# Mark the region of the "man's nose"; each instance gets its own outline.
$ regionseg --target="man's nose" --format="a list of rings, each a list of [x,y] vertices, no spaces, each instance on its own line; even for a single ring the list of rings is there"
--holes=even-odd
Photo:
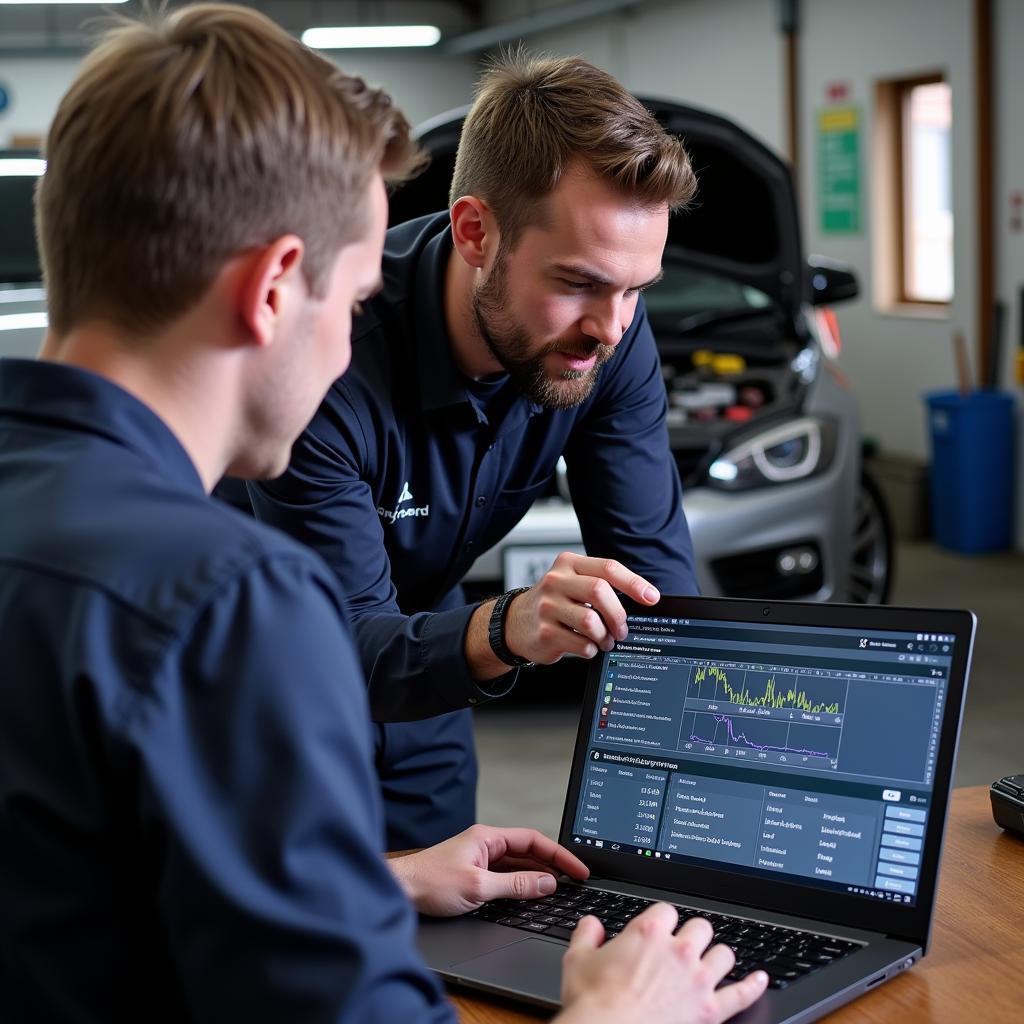
[[[582,333],[604,345],[613,347],[619,343],[627,326],[623,324],[623,304],[618,299],[609,299],[589,308],[579,323]]]

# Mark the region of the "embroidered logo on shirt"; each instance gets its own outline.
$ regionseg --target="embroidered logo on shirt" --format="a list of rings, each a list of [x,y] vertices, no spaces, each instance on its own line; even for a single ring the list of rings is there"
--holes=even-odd
[[[396,520],[411,517],[428,517],[430,508],[429,504],[421,507],[400,508],[407,502],[415,502],[408,481],[404,483],[395,508],[390,511],[382,507],[377,507],[377,513],[383,521],[393,524]]]

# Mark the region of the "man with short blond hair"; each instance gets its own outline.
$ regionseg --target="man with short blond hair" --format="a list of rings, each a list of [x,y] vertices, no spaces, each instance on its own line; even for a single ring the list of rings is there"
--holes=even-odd
[[[385,250],[384,287],[354,324],[354,367],[335,387],[295,449],[288,474],[251,490],[256,514],[318,550],[344,583],[377,725],[377,763],[384,791],[389,849],[425,845],[457,832],[474,819],[476,774],[469,708],[507,693],[523,663],[551,664],[567,654],[591,657],[625,635],[625,615],[616,590],[650,605],[662,590],[680,595],[697,591],[679,475],[667,441],[666,396],[656,347],[639,293],[659,279],[670,213],[690,201],[697,183],[684,148],[615,78],[579,57],[533,57],[520,51],[499,59],[485,72],[462,130],[447,211],[392,228]],[[562,456],[588,556],[564,552],[535,587],[478,604],[466,604],[459,583],[479,554],[501,542],[547,486]]]
[[[39,233],[52,319],[40,361],[0,360],[0,917],[0,1014],[5,1024],[134,1024],[138,1022],[452,1022],[455,1013],[414,949],[414,911],[451,916],[498,897],[541,897],[563,872],[581,879],[587,869],[567,851],[532,830],[476,826],[441,846],[387,862],[381,856],[382,818],[371,759],[365,691],[336,580],[317,556],[288,538],[208,499],[208,492],[226,471],[249,477],[283,470],[292,442],[350,358],[350,310],[378,287],[387,208],[384,178],[401,178],[420,163],[405,121],[383,94],[338,71],[254,11],[226,5],[198,4],[112,31],[86,62],[55,115],[38,195]],[[604,949],[600,922],[585,918],[567,956],[564,1023],[723,1019],[764,991],[763,981],[714,991],[734,960],[703,922],[689,922],[674,937],[675,910],[658,904]]]

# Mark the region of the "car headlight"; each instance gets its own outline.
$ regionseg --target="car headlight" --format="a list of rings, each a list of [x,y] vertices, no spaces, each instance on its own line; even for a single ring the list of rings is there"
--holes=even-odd
[[[770,428],[746,439],[715,459],[708,471],[708,485],[724,490],[735,491],[786,483],[806,478],[824,471],[831,464],[836,444],[836,424],[827,418],[805,417]]]

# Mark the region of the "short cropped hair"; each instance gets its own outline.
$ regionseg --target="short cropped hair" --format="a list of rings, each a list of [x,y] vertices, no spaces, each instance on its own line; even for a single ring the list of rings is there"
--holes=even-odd
[[[543,219],[543,204],[538,202],[554,188],[571,165],[579,162],[644,207],[665,205],[676,211],[690,202],[696,190],[696,178],[681,140],[665,131],[656,118],[611,75],[580,57],[532,56],[520,49],[494,59],[478,81],[475,99],[463,125],[449,197],[451,207],[461,196],[474,195],[484,200],[495,214],[505,246],[512,245],[524,226]]]
[[[366,191],[376,171],[394,182],[417,171],[422,160],[405,119],[388,95],[341,71],[253,9],[211,2],[115,23],[89,55],[57,111],[44,148],[48,165],[36,189],[37,228],[52,327],[59,335],[86,321],[102,319],[141,335],[165,327],[199,300],[230,258],[292,232],[304,241],[302,270],[311,293],[322,298],[336,254],[367,230]]]

